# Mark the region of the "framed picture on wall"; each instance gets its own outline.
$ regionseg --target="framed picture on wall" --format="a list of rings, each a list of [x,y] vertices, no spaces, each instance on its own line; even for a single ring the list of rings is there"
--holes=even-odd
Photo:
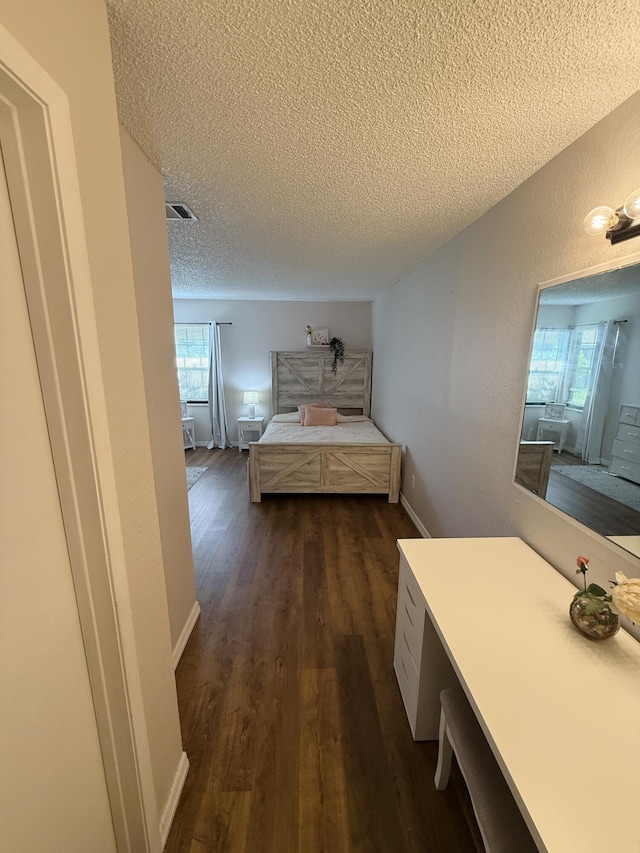
[[[312,329],[310,336],[311,340],[309,345],[313,346],[328,346],[330,341],[329,329],[325,328]]]

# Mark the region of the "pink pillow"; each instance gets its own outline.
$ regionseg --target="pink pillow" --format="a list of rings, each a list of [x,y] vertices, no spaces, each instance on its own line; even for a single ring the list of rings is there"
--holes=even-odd
[[[303,426],[333,426],[337,424],[337,409],[333,408],[319,407],[310,406],[306,408],[303,422],[302,423]]]
[[[332,404],[324,402],[315,403],[301,404],[297,406],[300,416],[300,421],[301,425],[305,426],[305,415],[307,408],[333,408]]]

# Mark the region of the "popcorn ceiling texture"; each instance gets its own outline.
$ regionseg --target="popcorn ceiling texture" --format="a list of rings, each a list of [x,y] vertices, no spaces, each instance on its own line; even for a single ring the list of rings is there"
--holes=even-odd
[[[168,222],[174,296],[206,298],[368,300],[401,278],[438,247],[443,245],[639,88],[640,2],[633,0],[275,0],[107,0],[120,121],[164,177],[167,201],[185,201],[199,218],[197,223]],[[586,211],[575,211],[579,227]]]

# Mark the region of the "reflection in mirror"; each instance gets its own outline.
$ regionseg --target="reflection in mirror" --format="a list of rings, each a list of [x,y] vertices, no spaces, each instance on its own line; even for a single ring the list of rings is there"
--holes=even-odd
[[[640,556],[640,263],[541,288],[531,354],[515,481],[611,541]]]

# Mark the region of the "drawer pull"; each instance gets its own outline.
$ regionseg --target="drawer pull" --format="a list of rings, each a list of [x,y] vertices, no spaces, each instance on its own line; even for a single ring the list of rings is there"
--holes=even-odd
[[[406,603],[404,603],[405,611],[412,627],[415,627],[413,621],[411,614],[408,608],[407,607]]]
[[[635,455],[635,451],[630,450],[626,449],[624,449],[623,452],[630,455]]]
[[[417,606],[416,605],[415,601],[407,584],[405,582],[405,588],[408,596],[412,603],[415,608]]]
[[[627,435],[634,438],[640,436],[640,433],[638,432],[627,431]]]

